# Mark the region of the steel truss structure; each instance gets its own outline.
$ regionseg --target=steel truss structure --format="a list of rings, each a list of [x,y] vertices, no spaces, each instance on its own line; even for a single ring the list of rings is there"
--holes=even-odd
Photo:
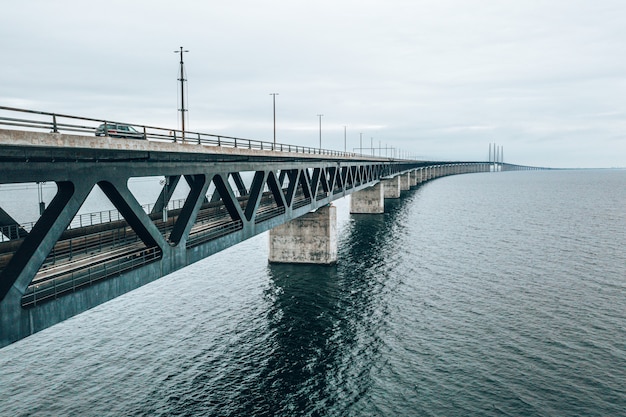
[[[382,179],[421,167],[435,165],[427,162],[325,157],[305,157],[294,154],[267,156],[77,148],[2,146],[0,150],[1,184],[35,183],[50,182],[56,184],[57,193],[30,230],[14,221],[0,203],[0,224],[4,239],[0,244],[0,347],[95,306],[288,221],[376,183]],[[100,188],[122,218],[70,229],[68,227],[95,186]],[[148,212],[129,190],[129,179],[142,177],[159,177],[163,179],[161,193]],[[180,181],[186,181],[189,191],[180,208],[167,209],[174,190]],[[485,165],[476,163],[477,170]]]
[[[39,219],[31,223],[17,223],[0,193],[0,348],[247,239],[390,177],[421,168],[420,182],[441,176],[471,172],[528,169],[534,168],[501,163],[477,162],[450,162],[399,160],[304,146],[300,146],[150,126],[114,122],[138,128],[130,141],[109,133],[107,126],[113,121],[0,106],[0,125],[8,127],[0,130],[0,187],[10,184],[26,184],[39,186]],[[132,178],[155,177],[162,180],[160,195],[143,207],[128,186]],[[97,187],[116,209],[95,213],[83,213],[82,206]],[[57,192],[47,207],[43,200],[42,183],[54,184]],[[188,192],[184,199],[174,200],[178,184],[187,183]]]

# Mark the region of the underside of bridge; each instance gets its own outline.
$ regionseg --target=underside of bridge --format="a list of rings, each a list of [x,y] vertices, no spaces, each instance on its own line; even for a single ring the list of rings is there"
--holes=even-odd
[[[366,190],[353,199],[353,212],[381,213],[382,183],[384,179],[397,177],[398,192],[432,178],[453,174],[488,171],[489,164],[472,162],[428,162],[359,157],[337,158],[276,152],[255,152],[242,150],[204,151],[195,147],[155,144],[128,145],[128,140],[108,138],[108,147],[93,146],[94,138],[53,134],[24,134],[0,130],[0,187],[28,184],[34,187],[44,183],[53,186],[54,197],[42,206],[40,217],[29,225],[15,220],[16,216],[0,199],[0,347],[13,342],[134,289],[258,234],[292,221],[348,195]],[[95,189],[115,208],[85,214],[81,208]],[[139,201],[132,187],[143,180],[158,184],[159,194],[150,201]],[[182,191],[184,197],[174,200]]]

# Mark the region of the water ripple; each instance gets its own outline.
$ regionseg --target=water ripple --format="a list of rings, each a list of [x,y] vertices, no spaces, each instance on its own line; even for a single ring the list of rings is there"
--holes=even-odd
[[[362,416],[366,415],[481,416],[625,415],[626,403],[626,273],[625,171],[531,172],[527,173],[475,174],[440,179],[407,193],[402,200],[388,200],[385,215],[347,215],[347,202],[339,202],[340,230],[339,263],[334,267],[267,265],[267,235],[259,236],[0,351],[0,415],[153,416]]]

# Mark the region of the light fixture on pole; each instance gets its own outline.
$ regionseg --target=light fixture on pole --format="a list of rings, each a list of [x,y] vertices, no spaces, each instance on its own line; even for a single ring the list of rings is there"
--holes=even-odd
[[[181,112],[182,128],[182,139],[184,142],[185,134],[185,113],[188,109],[185,109],[185,103],[184,84],[186,81],[184,68],[183,53],[186,52],[190,52],[187,50],[183,50],[183,47],[181,46],[179,51],[173,51],[180,54],[180,78],[177,80],[180,81],[181,87],[180,85],[181,91],[181,108],[178,110]]]
[[[280,94],[278,93],[271,93],[269,94],[273,96],[273,135],[274,151],[276,147],[276,115],[275,96]]]
[[[318,114],[319,122],[319,148],[321,152],[322,147],[321,142],[321,136],[322,138],[321,131],[321,119],[324,115],[322,114]]]

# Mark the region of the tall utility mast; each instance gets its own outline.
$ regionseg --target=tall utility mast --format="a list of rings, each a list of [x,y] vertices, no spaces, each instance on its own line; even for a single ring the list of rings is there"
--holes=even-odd
[[[187,50],[183,50],[183,47],[181,46],[179,51],[173,51],[180,54],[180,78],[177,80],[180,81],[181,106],[179,110],[181,112],[182,128],[182,139],[184,142],[185,134],[185,113],[188,109],[185,109],[185,103],[184,84],[186,81],[184,68],[183,53],[186,52],[190,52]]]
[[[318,114],[319,122],[319,148],[321,152],[322,147],[321,143],[322,135],[322,125],[321,118],[325,115],[321,114]]]
[[[274,132],[273,139],[274,150],[273,148],[274,151],[276,147],[276,112],[275,99],[276,95],[279,95],[279,93],[271,93],[269,94],[273,96],[273,128],[274,126],[273,134]]]

